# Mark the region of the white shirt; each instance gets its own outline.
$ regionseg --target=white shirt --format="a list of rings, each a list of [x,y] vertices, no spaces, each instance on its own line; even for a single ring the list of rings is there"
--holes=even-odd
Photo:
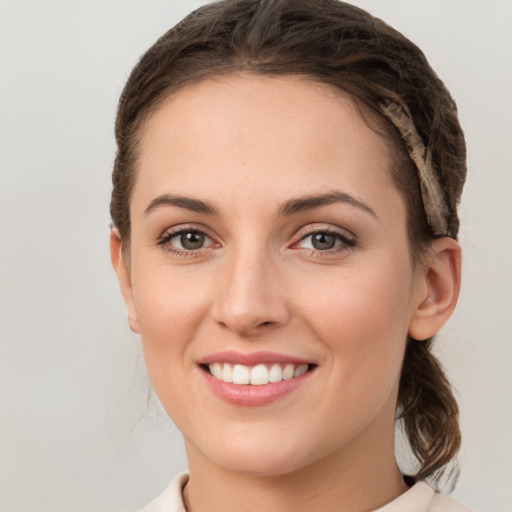
[[[391,502],[373,512],[471,512],[471,510],[460,504],[451,498],[437,493],[424,481],[420,481],[415,484],[406,492]],[[188,474],[184,473],[176,477],[169,486],[159,497],[143,508],[140,512],[186,512],[182,497],[182,490],[188,480]]]

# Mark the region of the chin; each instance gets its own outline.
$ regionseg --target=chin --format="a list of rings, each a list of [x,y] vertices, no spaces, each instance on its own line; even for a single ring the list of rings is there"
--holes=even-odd
[[[301,469],[307,465],[305,461],[293,460],[289,457],[280,457],[275,455],[266,457],[259,454],[255,457],[247,456],[243,454],[239,454],[235,456],[231,453],[226,457],[218,457],[217,460],[212,460],[212,462],[226,471],[246,476],[261,477],[274,477],[288,475]]]
[[[311,450],[306,450],[307,443],[300,439],[295,439],[291,436],[274,435],[270,437],[254,435],[249,442],[247,438],[238,441],[231,435],[222,440],[218,440],[209,446],[196,446],[195,451],[201,453],[214,465],[226,471],[248,476],[271,477],[286,475],[297,471],[313,463],[315,458]],[[214,451],[210,448],[215,445]]]

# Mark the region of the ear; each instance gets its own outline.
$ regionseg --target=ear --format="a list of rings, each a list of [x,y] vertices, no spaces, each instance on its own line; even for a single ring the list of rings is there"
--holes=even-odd
[[[415,340],[425,340],[435,335],[449,319],[456,305],[460,289],[461,259],[461,250],[459,244],[451,238],[443,237],[433,241],[427,255],[422,263],[417,266],[418,278],[414,309],[409,328],[409,335]]]
[[[140,330],[137,320],[136,312],[134,304],[130,272],[126,263],[121,241],[121,237],[118,229],[114,227],[111,229],[110,238],[110,252],[112,265],[117,276],[120,287],[128,312],[128,320],[130,328],[134,332],[139,334]]]

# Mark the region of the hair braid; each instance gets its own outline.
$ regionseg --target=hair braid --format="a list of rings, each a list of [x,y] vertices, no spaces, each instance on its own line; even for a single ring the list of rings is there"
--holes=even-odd
[[[460,447],[461,438],[458,420],[459,409],[450,384],[439,361],[430,351],[433,338],[423,341],[418,341],[410,338],[407,344],[399,390],[399,418],[413,452],[419,463],[419,469],[414,478],[419,480],[428,477],[437,483],[446,473],[445,466],[454,459]],[[459,471],[455,463],[448,473],[448,477],[456,476]]]

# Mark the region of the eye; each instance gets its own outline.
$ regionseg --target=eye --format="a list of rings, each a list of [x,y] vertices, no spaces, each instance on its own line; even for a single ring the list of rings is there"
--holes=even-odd
[[[203,247],[208,238],[204,233],[197,231],[188,231],[174,236],[170,239],[170,243],[175,246],[179,245],[180,249],[191,250],[195,250],[199,249]]]
[[[355,241],[344,234],[338,232],[327,230],[318,230],[309,233],[301,238],[295,245],[299,248],[313,251],[330,252],[334,251],[335,252],[355,246]]]
[[[331,249],[340,244],[339,236],[326,232],[317,232],[303,238],[301,241],[302,243],[302,247],[311,249],[322,250],[327,250]]]
[[[205,248],[214,246],[215,244],[213,240],[208,235],[202,231],[197,229],[183,229],[176,231],[168,232],[164,234],[158,244],[166,247],[170,252],[179,253],[184,253],[198,251]]]

